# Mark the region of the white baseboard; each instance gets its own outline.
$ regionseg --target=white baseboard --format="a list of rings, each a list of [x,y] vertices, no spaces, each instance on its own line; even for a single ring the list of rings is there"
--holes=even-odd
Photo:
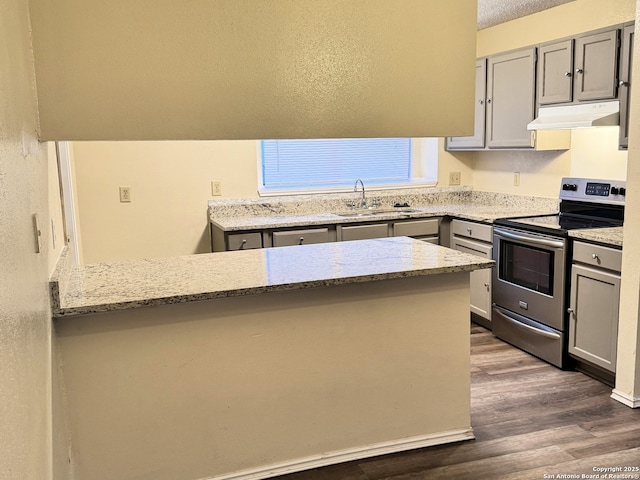
[[[640,408],[640,398],[635,398],[628,395],[614,388],[611,395],[611,398],[620,402],[629,407],[634,408]]]
[[[316,455],[284,462],[201,479],[202,480],[257,480],[300,471],[376,456],[460,441],[475,439],[473,430],[469,428],[438,433],[408,438],[387,442],[331,452]]]

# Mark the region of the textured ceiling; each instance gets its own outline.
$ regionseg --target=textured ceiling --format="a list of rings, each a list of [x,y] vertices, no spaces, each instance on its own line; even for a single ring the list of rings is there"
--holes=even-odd
[[[575,0],[478,0],[478,30],[486,28],[547,9],[570,2]]]

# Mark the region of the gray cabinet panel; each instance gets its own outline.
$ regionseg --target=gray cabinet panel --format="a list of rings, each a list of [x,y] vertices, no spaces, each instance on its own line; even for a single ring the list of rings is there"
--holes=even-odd
[[[338,240],[343,241],[357,240],[387,237],[389,232],[389,225],[385,222],[380,224],[372,224],[352,226],[339,226]]]
[[[330,241],[328,228],[317,228],[313,229],[297,230],[273,232],[273,247],[321,243],[326,243]]]
[[[488,62],[487,125],[487,146],[495,148],[522,147],[533,147],[533,136],[526,126],[534,119],[535,107],[535,48],[528,48],[495,56],[489,58]]]
[[[395,222],[393,225],[393,235],[396,236],[422,237],[431,236],[438,236],[439,230],[439,218],[431,218],[433,219],[421,220],[415,220],[399,222]]]
[[[262,238],[261,233],[257,232],[250,233],[246,233],[232,234],[227,235],[227,250],[242,250],[262,248]]]
[[[583,36],[576,39],[575,54],[575,66],[574,70],[575,78],[575,101],[587,101],[611,99],[615,99],[617,95],[617,69],[618,47],[618,29],[605,32]]]
[[[485,127],[486,105],[486,66],[487,60],[484,58],[477,61],[475,69],[476,73],[475,78],[475,103],[474,130],[474,135],[461,137],[447,137],[447,149],[463,149],[484,148],[485,144]]]
[[[622,250],[578,241],[575,240],[572,258],[574,262],[581,263],[594,267],[621,272]]]
[[[452,249],[475,255],[488,259],[493,258],[493,226],[459,219],[454,219],[451,223],[451,234],[450,245]],[[492,269],[482,269],[470,273],[470,311],[478,316],[473,320],[487,328],[492,329],[491,315],[492,297]]]
[[[585,360],[610,372],[615,372],[620,288],[620,276],[581,265],[572,265],[570,317],[569,322],[569,353],[577,358]]]
[[[630,105],[631,83],[632,62],[634,46],[634,24],[625,25],[622,33],[621,48],[621,60],[619,88],[620,112],[619,144],[621,148],[628,148],[629,120]]]
[[[542,46],[538,50],[538,104],[543,105],[568,102],[572,102],[573,72],[573,39]]]

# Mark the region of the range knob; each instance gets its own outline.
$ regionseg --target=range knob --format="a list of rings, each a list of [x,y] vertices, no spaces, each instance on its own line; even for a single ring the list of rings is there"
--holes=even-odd
[[[612,186],[610,190],[610,193],[613,195],[618,195],[619,193],[619,188],[615,186]]]
[[[577,184],[563,184],[562,187],[563,190],[568,191],[577,191],[578,187]]]
[[[626,195],[626,188],[624,187],[620,187],[619,190],[619,194],[623,196]]]

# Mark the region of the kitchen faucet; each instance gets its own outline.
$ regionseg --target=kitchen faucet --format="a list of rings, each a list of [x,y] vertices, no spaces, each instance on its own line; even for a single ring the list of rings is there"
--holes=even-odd
[[[365,187],[363,182],[361,179],[357,179],[354,186],[354,192],[358,192],[358,183],[360,183],[362,187],[362,198],[360,204],[361,208],[366,208],[367,206],[367,202],[365,192]]]

